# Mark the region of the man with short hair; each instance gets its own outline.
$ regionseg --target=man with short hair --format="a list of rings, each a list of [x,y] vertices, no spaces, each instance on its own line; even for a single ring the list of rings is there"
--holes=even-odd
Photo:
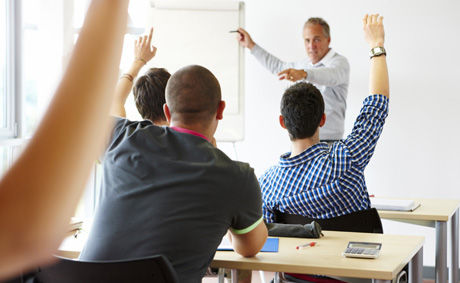
[[[158,127],[147,121],[131,121],[116,116],[111,139],[102,162],[104,170],[100,199],[88,240],[80,256],[81,260],[114,260],[138,258],[156,254],[163,254],[170,260],[181,282],[197,283],[201,281],[224,235],[228,233],[235,251],[243,256],[250,257],[258,253],[266,241],[267,232],[262,215],[261,191],[253,170],[245,163],[233,161],[211,144],[219,121],[223,118],[225,102],[221,100],[220,86],[214,75],[203,66],[187,66],[172,75],[167,84],[164,111],[170,127]]]
[[[312,85],[304,82],[291,86],[284,94],[281,103],[280,125],[288,131],[292,146],[292,151],[282,155],[278,164],[271,167],[258,179],[262,189],[264,218],[268,222],[274,222],[274,215],[275,211],[306,216],[312,218],[330,218],[370,208],[370,203],[364,176],[364,170],[373,154],[377,142],[383,129],[384,123],[388,113],[389,91],[388,73],[386,62],[386,54],[383,46],[384,40],[383,18],[377,15],[364,16],[363,22],[365,38],[371,47],[371,67],[369,85],[370,95],[364,101],[364,105],[351,133],[346,139],[333,143],[330,147],[325,143],[320,141],[320,129],[325,123],[327,117],[324,113],[324,104],[320,91]]]
[[[151,45],[153,30],[151,27],[149,35],[141,36],[134,43],[134,58],[127,72],[121,77],[116,86],[114,98],[111,108],[110,114],[114,116],[126,117],[126,113],[125,104],[128,96],[132,88],[136,106],[143,119],[149,120],[156,125],[161,126],[168,126],[169,124],[163,112],[163,106],[165,103],[165,91],[167,82],[171,75],[166,69],[160,68],[150,68],[144,75],[140,77],[134,82],[141,69],[156,55],[156,47]]]
[[[350,68],[347,59],[329,47],[331,40],[329,25],[322,18],[310,18],[305,24],[303,30],[304,43],[308,57],[302,60],[291,62],[286,62],[282,61],[265,50],[254,42],[248,32],[241,28],[238,29],[238,34],[237,38],[242,46],[249,48],[257,60],[265,67],[273,73],[278,74],[281,80],[286,79],[293,82],[304,81],[314,84],[320,91],[323,96],[325,103],[325,112],[328,119],[320,133],[320,140],[329,142],[340,140],[343,136]]]

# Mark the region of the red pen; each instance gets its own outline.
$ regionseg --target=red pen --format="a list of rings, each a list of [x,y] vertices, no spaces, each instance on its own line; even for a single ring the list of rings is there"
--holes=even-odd
[[[316,242],[311,242],[309,243],[300,245],[295,248],[298,249],[302,249],[308,247],[312,247],[316,245]]]

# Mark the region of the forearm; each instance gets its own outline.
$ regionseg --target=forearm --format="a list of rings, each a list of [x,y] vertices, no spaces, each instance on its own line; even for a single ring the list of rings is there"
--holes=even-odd
[[[18,160],[5,175],[0,183],[0,247],[0,277],[10,274],[12,268],[25,268],[30,267],[57,248],[68,227],[68,222],[73,213],[85,186],[91,167],[109,129],[109,110],[112,100],[118,65],[120,61],[123,37],[126,27],[128,0],[97,0],[91,4],[69,64],[47,112],[31,141]]]
[[[321,85],[329,86],[333,86],[343,84],[349,82],[349,76],[350,70],[348,62],[344,59],[329,67],[311,68],[306,70],[307,72],[307,76],[306,80],[311,83]]]
[[[267,69],[271,72],[275,74],[278,73],[283,70],[290,68],[295,68],[295,64],[284,62],[268,52],[258,45],[255,45],[251,51],[251,53],[259,62],[261,64]]]
[[[113,101],[110,112],[110,115],[124,117],[126,117],[126,111],[124,106],[133,86],[135,78],[137,77],[140,71],[145,64],[142,60],[134,59],[130,67],[127,71],[119,80],[115,88],[115,92]]]
[[[386,55],[382,55],[380,56],[371,58],[371,62],[369,82],[369,95],[376,94],[381,94],[389,98],[389,79],[386,59]]]

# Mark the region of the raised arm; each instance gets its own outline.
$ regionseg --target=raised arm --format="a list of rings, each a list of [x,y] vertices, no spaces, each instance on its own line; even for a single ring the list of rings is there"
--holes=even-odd
[[[369,82],[369,94],[381,94],[389,98],[389,82],[387,64],[386,59],[386,55],[379,55],[371,58],[371,64]],[[383,17],[379,16],[379,14],[375,14],[373,15],[367,15],[363,18],[363,22],[364,36],[369,45],[370,49],[377,47],[384,47],[384,40],[385,36],[383,22]]]
[[[73,214],[85,186],[91,167],[109,129],[109,110],[111,103],[122,49],[123,35],[126,30],[128,0],[99,0],[91,2],[79,37],[69,63],[47,112],[33,137],[18,160],[4,176],[0,183],[0,278],[17,275],[20,269],[25,270],[50,259],[52,253],[57,249],[67,230],[70,218]]]
[[[126,111],[124,106],[128,96],[132,89],[134,79],[137,77],[139,72],[145,64],[146,65],[155,55],[157,49],[151,43],[153,32],[153,28],[151,28],[149,35],[142,36],[134,42],[135,49],[133,62],[127,72],[120,79],[117,84],[115,89],[115,93],[112,105],[110,112],[110,115],[115,116],[126,117]]]

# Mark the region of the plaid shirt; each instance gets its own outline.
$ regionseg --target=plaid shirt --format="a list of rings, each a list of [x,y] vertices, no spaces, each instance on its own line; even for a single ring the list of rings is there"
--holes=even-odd
[[[282,155],[278,164],[270,168],[258,179],[262,190],[264,219],[268,222],[274,222],[274,210],[286,213],[302,215],[312,218],[330,218],[350,213],[355,211],[371,208],[364,175],[364,170],[374,152],[377,141],[382,131],[385,120],[388,114],[388,98],[382,95],[371,95],[364,100],[364,104],[354,126],[351,134],[345,139],[335,143],[330,147],[325,143],[319,143],[312,146],[297,156],[290,158],[290,152]]]

